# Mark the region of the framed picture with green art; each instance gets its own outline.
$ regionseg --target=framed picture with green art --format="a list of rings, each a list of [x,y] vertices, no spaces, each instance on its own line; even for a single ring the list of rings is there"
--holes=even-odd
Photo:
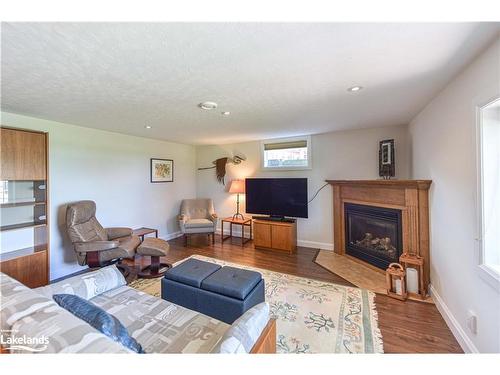
[[[151,178],[151,183],[173,182],[174,177],[173,172],[174,165],[173,164],[173,160],[169,159],[163,159],[151,158],[150,174]]]

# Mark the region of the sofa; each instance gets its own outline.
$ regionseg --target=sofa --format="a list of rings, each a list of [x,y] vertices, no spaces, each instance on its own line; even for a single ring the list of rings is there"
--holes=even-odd
[[[51,285],[34,289],[30,289],[7,275],[0,273],[0,318],[2,331],[18,337],[26,336],[33,340],[44,338],[46,342],[32,348],[43,353],[132,353],[130,350],[109,338],[55,303],[52,297],[55,294],[73,294],[92,302],[117,318],[126,328],[131,336],[139,342],[146,353],[229,353],[274,352],[276,339],[275,321],[269,318],[269,306],[265,303],[259,304],[248,311],[231,325],[129,287],[120,271],[113,265],[98,270],[69,278]],[[14,348],[11,352],[25,353],[30,351]]]

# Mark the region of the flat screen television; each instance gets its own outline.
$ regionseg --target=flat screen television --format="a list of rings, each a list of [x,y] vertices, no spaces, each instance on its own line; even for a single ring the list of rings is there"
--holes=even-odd
[[[308,218],[308,201],[307,178],[248,178],[245,180],[246,208],[246,213],[255,214],[269,215],[273,217],[293,217]]]

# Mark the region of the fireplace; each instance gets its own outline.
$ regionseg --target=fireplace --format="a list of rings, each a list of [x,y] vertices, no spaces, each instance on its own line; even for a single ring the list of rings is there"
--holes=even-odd
[[[392,251],[382,252],[377,250],[393,249],[387,246],[383,247],[364,246],[371,237],[365,238],[365,233],[371,233],[375,238],[375,244],[380,243],[380,238],[390,238],[390,244],[402,255],[419,257],[423,263],[423,274],[421,278],[423,284],[420,288],[423,297],[427,291],[430,281],[429,216],[429,207],[428,192],[432,181],[428,180],[327,180],[333,186],[333,230],[334,250],[337,255],[347,255],[358,258],[360,262],[375,264],[374,268],[383,273],[386,266],[392,261],[399,261]],[[350,216],[344,211],[350,208],[354,209]],[[384,229],[382,233],[377,231]]]
[[[393,262],[399,262],[399,258],[402,253],[402,211],[397,209],[350,203],[344,202],[345,236],[345,253],[369,263],[383,270],[387,269],[388,265]]]

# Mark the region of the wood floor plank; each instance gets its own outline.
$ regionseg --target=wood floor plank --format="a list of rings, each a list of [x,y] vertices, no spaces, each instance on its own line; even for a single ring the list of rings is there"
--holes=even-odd
[[[377,294],[375,301],[377,308],[380,329],[383,337],[385,353],[462,353],[462,350],[435,306],[427,303],[408,301],[404,302],[393,299],[385,295]],[[284,252],[255,249],[250,241],[242,247],[238,239],[228,240],[221,244],[219,237],[213,246],[206,236],[191,237],[188,246],[184,247],[183,239],[179,238],[170,241],[170,250],[168,255],[161,260],[169,263],[173,263],[195,254],[284,273],[326,281],[343,285],[352,285],[348,281],[316,264],[314,260],[318,250],[299,247],[296,253],[290,254]],[[148,264],[149,257],[142,258],[138,256],[134,264],[136,270]],[[136,273],[132,272],[128,279],[129,282],[136,277]],[[129,265],[133,264],[128,260]]]

